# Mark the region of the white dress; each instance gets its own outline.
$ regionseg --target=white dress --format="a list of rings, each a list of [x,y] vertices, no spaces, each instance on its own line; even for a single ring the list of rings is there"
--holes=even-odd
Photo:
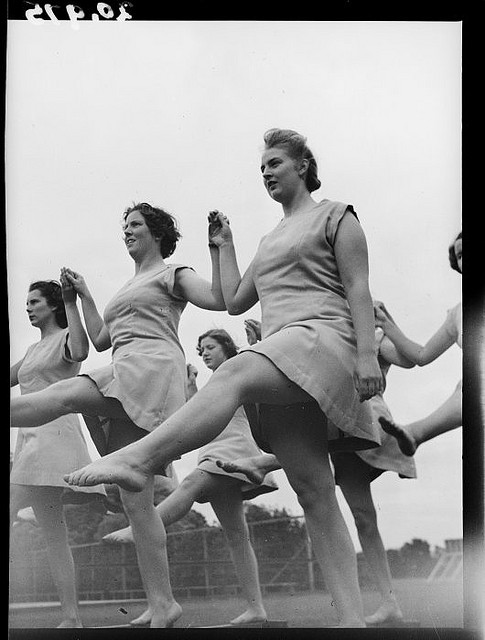
[[[81,497],[93,498],[93,494],[99,496],[106,495],[103,486],[87,487],[68,486],[62,477],[92,462],[77,414],[68,414],[39,427],[19,429],[10,478],[12,484],[32,486],[52,486],[64,488],[63,502],[78,502]],[[43,390],[58,381],[76,376],[79,372],[81,364],[71,359],[67,347],[68,329],[62,329],[32,345],[28,348],[18,372],[18,378],[21,395]]]

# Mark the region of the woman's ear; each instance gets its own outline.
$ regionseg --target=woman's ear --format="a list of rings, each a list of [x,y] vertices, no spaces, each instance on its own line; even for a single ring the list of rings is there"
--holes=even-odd
[[[299,175],[302,176],[308,171],[309,165],[309,160],[305,158],[300,161],[300,165],[298,171]]]

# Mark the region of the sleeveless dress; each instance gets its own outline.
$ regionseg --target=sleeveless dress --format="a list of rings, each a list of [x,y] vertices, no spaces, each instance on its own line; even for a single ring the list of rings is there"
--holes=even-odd
[[[39,427],[19,429],[10,478],[12,484],[35,486],[54,486],[63,488],[62,502],[78,502],[83,499],[103,498],[106,494],[102,486],[88,487],[66,486],[63,476],[90,463],[91,459],[77,414],[68,414]],[[58,381],[76,376],[79,372],[81,364],[70,359],[67,345],[68,329],[63,329],[30,346],[27,350],[18,372],[18,378],[21,395],[43,390]]]
[[[372,418],[372,413],[368,402],[361,403],[354,386],[353,377],[356,360],[356,341],[350,310],[339,274],[334,253],[334,243],[340,222],[345,215],[356,215],[351,205],[324,199],[305,212],[283,219],[270,233],[263,237],[250,267],[262,310],[262,341],[246,349],[264,355],[292,381],[314,398],[319,408],[327,416],[329,448],[333,450],[352,450],[370,448],[380,444],[380,431]],[[269,450],[256,439],[263,450]]]
[[[131,420],[138,427],[148,432],[152,431],[185,403],[185,382],[186,372],[185,355],[178,337],[178,324],[187,301],[174,293],[175,275],[178,269],[188,268],[183,265],[166,264],[129,280],[115,295],[105,308],[104,321],[110,335],[112,346],[112,364],[85,374],[96,383],[97,387],[104,396],[118,399]]]
[[[384,390],[381,394],[377,394],[368,401],[372,410],[374,423],[381,431],[381,446],[372,449],[350,453],[339,452],[331,453],[331,458],[334,466],[335,478],[336,483],[339,484],[339,463],[342,457],[350,455],[357,456],[373,469],[371,476],[373,480],[386,471],[396,472],[402,478],[417,478],[417,473],[414,458],[403,454],[400,449],[395,438],[383,431],[378,420],[381,416],[392,422],[393,418],[383,396]],[[376,350],[381,371],[385,381],[391,363],[379,356],[379,350],[384,334],[382,329],[376,329]]]
[[[241,482],[241,490],[243,499],[248,500],[262,494],[274,491],[279,488],[270,472],[266,475],[262,484],[255,484],[249,481],[246,475],[237,472],[229,473],[218,467],[216,463],[218,459],[231,461],[247,457],[257,456],[262,453],[253,439],[244,408],[240,406],[227,426],[216,438],[199,450],[197,468],[212,474],[235,478]],[[207,499],[202,499],[197,502],[207,502]]]

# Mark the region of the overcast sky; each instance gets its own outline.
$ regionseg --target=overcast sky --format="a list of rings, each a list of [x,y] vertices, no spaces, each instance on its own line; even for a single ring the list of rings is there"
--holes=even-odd
[[[11,358],[16,363],[39,335],[26,319],[25,302],[28,286],[34,279],[57,278],[62,265],[82,272],[101,310],[133,272],[134,266],[121,241],[121,214],[125,207],[140,199],[169,209],[179,221],[183,237],[171,261],[189,265],[206,277],[211,277],[206,238],[206,212],[217,207],[230,217],[241,270],[249,264],[261,236],[277,224],[283,211],[264,191],[259,168],[264,131],[272,127],[292,128],[306,135],[318,162],[322,187],[313,196],[353,203],[366,234],[369,248],[371,294],[384,301],[407,335],[423,344],[443,322],[447,311],[461,299],[461,277],[448,266],[447,247],[461,229],[461,23],[436,22],[120,22],[84,23],[12,21],[8,22],[6,139],[7,241]],[[403,480],[387,472],[372,485],[385,547],[396,548],[416,537],[439,546],[448,538],[462,537],[461,428],[424,445],[416,454],[418,480]],[[435,362],[422,369],[389,371],[386,399],[396,420],[405,423],[427,415],[450,395],[461,376],[461,350],[455,345]],[[225,327],[242,347],[245,343],[243,318],[259,317],[258,306],[238,318],[223,312],[206,312],[189,305],[181,318],[180,335],[188,360],[198,366],[200,385],[210,376],[194,350],[199,334],[213,327]],[[277,473],[280,490],[256,499],[257,503],[303,513],[282,472]],[[83,372],[110,363],[109,351],[99,354],[92,349]],[[180,479],[194,468],[197,453],[192,451],[175,464]],[[341,501],[356,547],[360,548],[347,506]],[[198,506],[211,522],[215,517],[209,506]]]

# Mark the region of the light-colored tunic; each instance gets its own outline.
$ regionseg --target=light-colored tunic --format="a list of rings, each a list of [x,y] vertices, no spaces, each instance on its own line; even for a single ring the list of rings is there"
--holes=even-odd
[[[65,501],[69,502],[69,493],[106,495],[103,486],[89,487],[67,486],[62,476],[89,464],[91,460],[83,434],[79,418],[76,414],[68,414],[39,427],[19,429],[10,478],[12,484],[40,486],[55,486],[65,488]],[[21,395],[43,390],[58,381],[76,376],[79,372],[81,364],[71,360],[67,346],[68,329],[62,329],[32,345],[28,348],[18,372],[18,378]]]
[[[175,264],[166,265],[134,277],[125,284],[107,305],[104,314],[104,321],[109,332],[112,345],[112,364],[85,374],[95,382],[103,396],[117,398],[134,424],[147,431],[152,431],[185,403],[185,384],[186,370],[185,355],[178,337],[178,324],[187,301],[174,293],[176,270],[188,267]]]
[[[305,212],[283,219],[274,230],[262,238],[255,257],[250,266],[262,311],[262,341],[249,348],[267,357],[291,380],[313,397],[328,420],[328,437],[333,450],[339,450],[340,445],[344,450],[369,448],[380,444],[380,431],[372,418],[372,413],[368,402],[360,402],[353,381],[356,359],[356,341],[350,310],[335,259],[334,245],[340,222],[345,215],[355,215],[352,206],[343,203],[324,200]]]
[[[209,443],[200,449],[198,456],[198,468],[207,472],[237,479],[241,481],[241,491],[244,500],[252,499],[258,495],[274,491],[278,488],[271,472],[266,475],[262,484],[255,484],[249,481],[246,475],[237,472],[229,473],[218,467],[216,463],[217,459],[231,461],[239,459],[261,455],[261,451],[256,444],[252,436],[248,421],[243,407],[241,406],[236,411],[232,419],[223,431]]]

